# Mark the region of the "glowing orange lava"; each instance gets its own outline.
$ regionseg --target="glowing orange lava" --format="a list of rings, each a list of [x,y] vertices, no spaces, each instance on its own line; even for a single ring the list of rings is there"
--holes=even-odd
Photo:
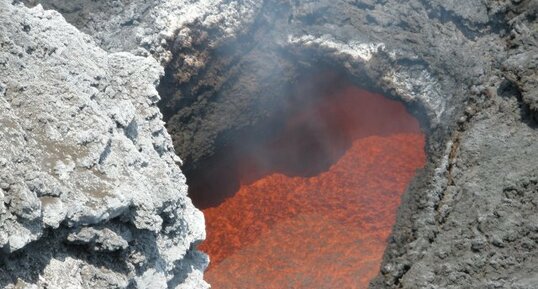
[[[241,185],[235,194],[217,206],[204,209],[207,229],[207,240],[198,247],[209,254],[211,262],[205,278],[216,289],[241,288],[366,288],[369,282],[377,273],[401,196],[416,170],[425,164],[424,137],[420,132],[418,122],[407,113],[403,105],[351,85],[347,85],[312,103],[290,116],[279,135],[251,150],[239,159],[235,166]],[[327,164],[322,172],[311,167],[320,162]]]

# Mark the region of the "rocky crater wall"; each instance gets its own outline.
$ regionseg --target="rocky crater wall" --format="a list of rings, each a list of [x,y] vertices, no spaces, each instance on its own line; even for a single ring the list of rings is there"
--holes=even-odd
[[[537,282],[535,265],[538,257],[536,217],[538,161],[536,142],[537,94],[537,1],[394,1],[390,0],[332,1],[190,1],[170,0],[101,2],[44,0],[40,2],[45,8],[59,10],[69,22],[92,37],[79,45],[100,46],[97,58],[106,63],[100,55],[129,58],[123,66],[104,70],[111,76],[142,68],[133,59],[146,63],[156,71],[150,83],[154,85],[158,78],[158,63],[165,67],[158,91],[163,100],[159,104],[176,150],[183,160],[185,170],[200,165],[240,130],[248,129],[274,116],[286,105],[285,91],[303,72],[324,65],[338,69],[360,84],[400,100],[419,118],[427,135],[428,164],[417,176],[404,197],[379,276],[371,284],[371,288],[533,288]],[[137,229],[136,205],[124,211],[108,204],[100,206],[114,221],[128,219]],[[128,145],[131,118],[119,124],[114,113],[105,113],[113,129],[103,134],[125,136]],[[114,92],[103,83],[105,95],[114,95],[129,86],[134,73],[117,79]],[[167,132],[162,130],[165,154],[154,148],[160,160],[173,156]],[[186,257],[194,259],[192,268],[203,268],[204,260],[193,249]],[[154,210],[165,222],[179,222],[180,218],[162,218],[161,205]],[[16,6],[21,17],[38,13]],[[17,38],[26,28],[12,24],[13,17],[3,22],[17,27]],[[176,185],[182,177],[171,161],[166,167],[177,173]],[[156,111],[157,94],[150,85],[154,101],[148,106]],[[112,102],[103,106],[102,111],[125,105]],[[61,221],[60,231],[73,222],[66,216],[67,222]],[[175,232],[182,235],[185,229],[179,227]],[[4,97],[12,109],[17,106]],[[135,116],[140,108],[133,103]],[[132,85],[137,91],[145,85]],[[97,82],[109,83],[102,76]],[[106,218],[95,217],[101,224]],[[39,12],[57,16],[55,12]],[[115,154],[105,154],[109,160]],[[21,48],[23,56],[29,52]]]

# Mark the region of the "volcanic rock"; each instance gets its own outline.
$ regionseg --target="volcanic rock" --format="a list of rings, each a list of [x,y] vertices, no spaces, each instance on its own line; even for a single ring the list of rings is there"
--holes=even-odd
[[[163,70],[154,58],[135,56],[126,52],[108,53],[97,46],[93,39],[66,22],[58,12],[37,7],[31,9],[2,0],[0,4],[0,88],[0,134],[0,250],[0,288],[11,288],[204,288],[208,286],[201,278],[207,262],[206,256],[195,250],[195,244],[205,237],[202,213],[194,208],[187,194],[185,179],[177,164],[178,160],[156,104],[159,98],[156,88]]]

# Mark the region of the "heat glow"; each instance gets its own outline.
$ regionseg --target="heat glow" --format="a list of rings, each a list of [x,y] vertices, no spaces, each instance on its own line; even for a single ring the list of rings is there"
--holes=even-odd
[[[234,160],[233,171],[239,182],[239,187],[233,196],[226,199],[218,205],[204,209],[208,238],[198,248],[210,255],[211,263],[205,277],[215,289],[243,288],[367,288],[368,282],[377,274],[389,234],[394,223],[400,198],[416,171],[425,164],[424,139],[417,122],[400,103],[350,85],[344,85],[294,111],[276,136],[244,151],[243,155]],[[217,169],[226,170],[226,163]]]

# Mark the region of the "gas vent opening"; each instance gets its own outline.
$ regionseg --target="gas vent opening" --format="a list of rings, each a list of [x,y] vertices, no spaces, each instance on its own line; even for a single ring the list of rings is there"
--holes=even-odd
[[[415,172],[425,164],[424,137],[417,120],[406,109],[402,103],[361,88],[340,73],[329,71],[317,72],[300,77],[290,89],[285,110],[264,123],[235,131],[218,148],[213,155],[199,162],[195,168],[185,170],[190,188],[189,193],[194,202],[205,214],[208,238],[198,248],[210,255],[211,263],[206,273],[206,280],[216,288],[257,288],[261,283],[266,288],[366,288],[370,280],[378,273],[386,243],[394,223],[400,199]]]

